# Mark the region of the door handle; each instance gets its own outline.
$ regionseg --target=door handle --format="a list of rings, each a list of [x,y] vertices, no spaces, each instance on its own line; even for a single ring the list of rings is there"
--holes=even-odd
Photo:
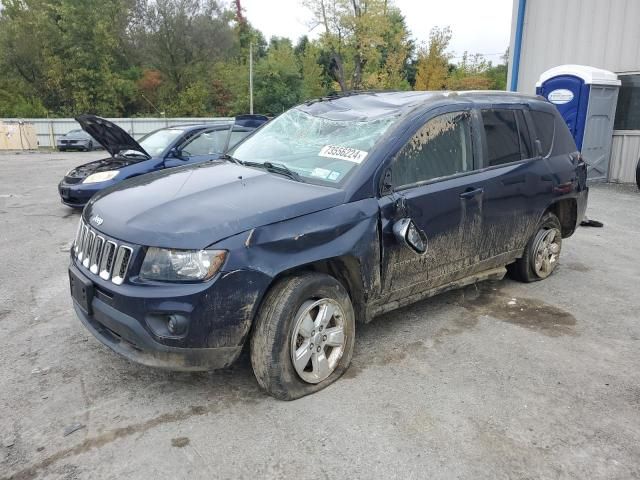
[[[469,188],[463,192],[458,196],[463,199],[470,199],[475,197],[483,193],[485,189],[481,188],[474,188],[476,189]]]

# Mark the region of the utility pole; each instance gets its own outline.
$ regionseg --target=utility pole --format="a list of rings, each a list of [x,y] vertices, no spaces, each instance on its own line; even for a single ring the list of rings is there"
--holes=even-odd
[[[253,107],[253,61],[252,42],[250,42],[249,49],[249,87],[250,109],[250,114],[254,114]]]

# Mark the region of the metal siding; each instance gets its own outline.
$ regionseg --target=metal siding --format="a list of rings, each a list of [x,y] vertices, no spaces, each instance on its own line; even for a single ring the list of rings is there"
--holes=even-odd
[[[111,118],[107,119],[124,129],[135,138],[139,138],[154,130],[169,126],[205,123],[209,124],[214,123],[233,121],[233,118],[223,117],[189,118]],[[79,124],[72,118],[58,118],[54,119],[32,118],[0,118],[0,122],[11,123],[21,122],[33,124],[35,128],[39,147],[50,147],[55,144],[55,140],[59,137],[72,130],[80,128]],[[54,138],[54,144],[50,143],[52,134]]]
[[[640,131],[613,131],[613,140],[609,170],[609,181],[620,183],[634,183],[636,179],[636,167],[640,154]]]
[[[529,93],[535,92],[535,84],[540,74],[551,67],[568,63],[584,64],[607,69],[615,72],[640,71],[640,27],[640,0],[527,0],[522,46],[518,91]],[[517,2],[514,1],[512,27],[517,15]],[[510,48],[513,49],[514,36],[512,35]]]

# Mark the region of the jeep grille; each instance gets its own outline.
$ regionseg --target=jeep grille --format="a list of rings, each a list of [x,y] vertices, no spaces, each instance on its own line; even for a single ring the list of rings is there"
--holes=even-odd
[[[120,244],[104,236],[90,227],[81,219],[73,246],[73,253],[78,263],[93,274],[98,275],[105,280],[111,280],[114,284],[119,285],[124,282],[134,249],[128,246]]]

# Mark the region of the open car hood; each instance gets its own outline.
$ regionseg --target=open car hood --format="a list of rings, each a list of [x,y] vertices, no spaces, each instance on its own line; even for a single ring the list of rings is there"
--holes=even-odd
[[[128,133],[118,126],[113,123],[98,116],[85,114],[75,118],[82,128],[107,150],[112,156],[116,156],[119,152],[127,150],[133,150],[142,154],[148,158],[152,158],[137,141],[133,139]]]

